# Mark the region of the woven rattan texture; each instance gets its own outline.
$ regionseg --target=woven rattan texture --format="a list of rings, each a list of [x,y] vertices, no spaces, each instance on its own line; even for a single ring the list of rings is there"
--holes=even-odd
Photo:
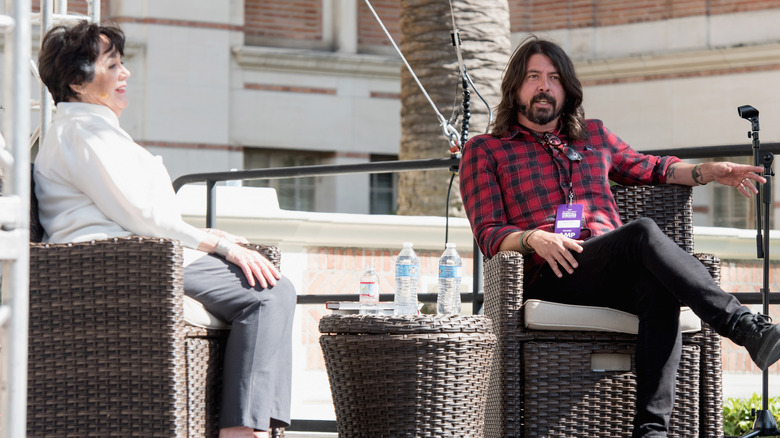
[[[439,315],[389,316],[380,317],[369,315],[333,315],[324,315],[319,322],[319,332],[324,333],[382,334],[415,334],[438,333],[488,333],[492,331],[492,324],[490,320],[478,315],[465,315],[456,317]]]
[[[496,341],[488,320],[480,316],[416,317],[399,317],[336,315],[326,315],[320,322],[320,342],[324,355],[336,413],[339,438],[359,437],[372,438],[386,436],[413,437],[482,437],[489,375]],[[365,328],[364,334],[358,331],[359,326]]]
[[[188,326],[186,330],[188,403],[188,424],[189,438],[218,437],[218,424],[220,409],[222,381],[222,362],[225,344],[229,332],[225,330],[207,330]]]
[[[498,343],[488,398],[485,427],[487,437],[530,437],[545,436],[526,434],[526,427],[536,427],[530,422],[540,422],[539,418],[524,418],[525,407],[539,413],[528,400],[534,397],[533,388],[542,388],[546,381],[534,381],[535,376],[527,374],[523,358],[524,346],[531,342],[577,342],[634,343],[636,338],[630,335],[584,332],[553,332],[525,330],[522,319],[523,263],[522,256],[515,252],[503,252],[485,261],[484,274],[485,298],[485,314],[492,320]],[[621,211],[621,217],[627,222],[642,216],[651,217],[679,245],[689,252],[693,252],[691,188],[669,185],[639,187],[613,187],[617,204]],[[679,435],[676,429],[670,432],[670,436],[698,436],[704,438],[723,436],[722,423],[722,377],[720,347],[720,337],[705,323],[702,332],[692,336],[687,335],[683,337],[686,351],[698,350],[699,393],[693,394],[677,390],[676,416],[680,406],[698,405],[698,433]],[[621,429],[624,418],[576,410],[564,419],[572,424],[599,421],[605,430]],[[704,264],[716,281],[720,281],[720,261],[713,255],[697,254],[697,258]],[[591,435],[575,433],[569,436],[620,436],[605,432],[601,435]],[[634,410],[633,403],[627,407]]]
[[[109,437],[187,437],[185,354],[182,311],[182,286],[181,249],[177,243],[159,239],[128,238],[84,243],[53,245],[31,244],[30,309],[28,381],[28,436]]]
[[[633,362],[634,344],[630,342],[527,342],[523,346],[526,384],[525,437],[626,437],[631,435],[636,393],[635,366]],[[677,399],[671,422],[670,436],[691,437],[699,435],[699,345],[689,344],[683,348],[683,354],[677,380],[677,391],[687,395]],[[598,372],[591,369],[590,356],[595,353],[604,354],[631,354],[631,370]]]
[[[693,253],[693,226],[691,188],[686,186],[674,185],[650,186],[615,186],[611,188],[623,223],[627,223],[640,217],[647,217],[653,219],[662,231],[666,234],[681,247],[690,253]]]
[[[31,243],[30,336],[28,383],[28,435],[32,437],[47,436],[87,437],[217,437],[223,348],[228,332],[190,327],[183,322],[183,275],[181,249],[178,243],[163,239],[133,237],[73,244],[51,244]],[[249,245],[261,252],[279,267],[280,251],[274,246]],[[283,436],[283,430],[276,430],[276,436]]]

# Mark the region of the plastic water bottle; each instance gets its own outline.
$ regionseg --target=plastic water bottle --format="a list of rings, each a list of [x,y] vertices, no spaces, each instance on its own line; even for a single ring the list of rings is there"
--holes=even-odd
[[[394,315],[416,315],[418,312],[417,297],[417,292],[419,273],[419,261],[415,253],[411,242],[403,242],[403,248],[396,259],[395,272],[396,286],[394,300]]]
[[[360,279],[360,285],[359,290],[360,296],[359,301],[360,305],[359,314],[369,314],[373,315],[378,313],[379,289],[379,278],[372,265],[365,268],[365,270]]]
[[[439,260],[439,290],[437,300],[437,314],[456,315],[460,313],[461,306],[460,287],[462,276],[462,262],[460,257],[456,250],[456,243],[447,243],[446,248]]]

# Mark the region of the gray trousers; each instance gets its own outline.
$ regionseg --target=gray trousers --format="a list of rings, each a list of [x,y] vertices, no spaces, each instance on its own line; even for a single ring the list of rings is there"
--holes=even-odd
[[[242,426],[260,430],[289,425],[290,420],[292,360],[292,327],[296,301],[296,292],[291,282],[284,277],[272,288],[263,289],[258,285],[254,288],[249,286],[241,269],[218,256],[208,255],[190,264],[184,271],[184,293],[202,303],[209,312],[232,325],[226,348],[224,363],[222,402],[220,414],[220,428]]]

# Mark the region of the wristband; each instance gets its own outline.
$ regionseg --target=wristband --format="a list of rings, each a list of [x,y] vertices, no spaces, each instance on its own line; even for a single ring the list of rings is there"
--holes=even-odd
[[[692,170],[692,177],[695,183],[699,185],[706,185],[706,182],[701,182],[698,180],[697,173],[699,166],[701,166],[701,163],[697,164],[696,164]]]
[[[531,230],[527,230],[521,237],[521,247],[525,249],[528,254],[533,253],[536,251],[530,245],[526,246],[526,244],[531,235],[537,231],[539,231],[539,229],[533,229]]]
[[[232,242],[225,238],[220,238],[217,244],[214,252],[222,257],[226,257],[230,251],[236,244]]]
[[[533,229],[531,230],[526,230],[522,232],[520,239],[520,248],[522,253],[529,254],[536,252],[532,247],[526,246],[527,238],[539,229]]]

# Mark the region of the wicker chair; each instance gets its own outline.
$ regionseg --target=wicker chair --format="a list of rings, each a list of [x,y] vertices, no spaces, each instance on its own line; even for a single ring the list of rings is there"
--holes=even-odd
[[[42,232],[37,215],[37,203],[33,194],[31,205],[29,358],[28,365],[28,435],[32,437],[49,436],[85,437],[217,437],[221,387],[222,356],[228,331],[198,327],[184,323],[182,249],[178,242],[165,239],[134,237],[70,244],[40,244]],[[280,253],[276,247],[251,245],[279,267]],[[284,429],[273,429],[272,437],[284,436]]]
[[[486,417],[487,436],[526,437],[556,436],[607,437],[630,436],[635,400],[635,370],[634,365],[635,335],[611,332],[534,330],[525,329],[523,307],[523,258],[517,252],[501,252],[485,262],[485,312],[492,320],[498,343],[491,380]],[[722,375],[719,336],[703,322],[701,331],[683,336],[683,356],[677,381],[677,397],[671,423],[670,437],[722,437]],[[693,253],[691,191],[689,187],[664,185],[639,187],[612,187],[624,224],[641,216],[651,217],[677,243],[689,252]],[[591,369],[590,356],[598,353],[622,353],[631,358],[631,371],[607,371],[595,372]],[[696,254],[718,282],[721,263],[715,256]]]

